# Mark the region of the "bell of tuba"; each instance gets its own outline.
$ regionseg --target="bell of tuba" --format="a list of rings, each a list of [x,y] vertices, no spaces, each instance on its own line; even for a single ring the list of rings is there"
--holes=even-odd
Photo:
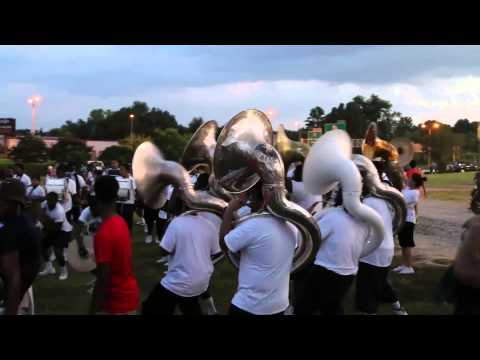
[[[137,188],[148,207],[161,208],[166,202],[166,196],[165,189],[167,185],[173,185],[179,193],[179,195],[189,208],[195,210],[199,210],[212,212],[221,216],[227,205],[225,201],[202,191],[195,191],[189,174],[185,168],[179,163],[172,161],[166,161],[158,148],[150,142],[143,142],[137,149],[134,155],[132,164],[133,176],[137,184]]]
[[[196,131],[186,146],[179,163],[182,164],[188,172],[192,172],[202,168],[205,172],[210,173],[212,172],[213,164],[213,157],[216,144],[216,134],[218,127],[216,121],[211,120],[202,124]]]
[[[312,216],[301,207],[287,200],[284,179],[284,166],[281,156],[273,146],[273,133],[270,121],[265,114],[257,110],[246,110],[233,117],[224,128],[218,138],[214,158],[214,171],[220,185],[233,194],[240,194],[249,190],[261,179],[263,183],[264,190],[269,191],[272,195],[267,207],[268,213],[286,220],[295,225],[299,230],[302,236],[294,255],[292,267],[292,272],[295,272],[312,262],[320,243],[320,231]],[[237,268],[240,260],[229,252],[229,259]],[[239,222],[246,221],[251,217],[265,214],[253,214],[239,220]]]
[[[372,196],[385,200],[393,210],[393,219],[392,223],[393,229],[393,235],[397,234],[405,222],[406,218],[407,210],[406,204],[402,193],[396,189],[382,182],[375,166],[367,157],[357,154],[353,154],[352,159],[360,171],[366,172],[363,178],[366,186]]]
[[[285,171],[287,171],[292,163],[299,161],[303,162],[307,155],[309,151],[309,146],[300,142],[291,140],[288,137],[283,126],[284,125],[279,125],[275,138],[274,145],[277,150],[281,156],[285,167]]]
[[[402,167],[404,167],[408,164],[410,163],[414,156],[414,151],[415,153],[413,142],[405,138],[395,138],[391,140],[391,144],[396,147],[397,150],[399,155],[398,160],[398,165]]]
[[[343,205],[353,217],[368,224],[373,232],[372,239],[365,244],[361,257],[368,255],[380,245],[384,237],[384,227],[382,219],[379,214],[361,202],[362,184],[361,174],[351,159],[352,155],[351,139],[345,131],[337,129],[328,132],[319,139],[311,149],[305,161],[303,169],[303,178],[306,190],[313,194],[324,194],[335,188],[339,182],[342,189],[343,201]],[[324,214],[330,209],[327,209],[319,214]]]
[[[385,172],[394,186],[398,190],[402,190],[405,179],[404,173],[402,167],[399,162],[400,156],[398,150],[393,144],[381,139],[377,137],[377,127],[376,123],[372,122],[367,129],[362,146],[362,154],[371,160],[380,157],[385,163]]]

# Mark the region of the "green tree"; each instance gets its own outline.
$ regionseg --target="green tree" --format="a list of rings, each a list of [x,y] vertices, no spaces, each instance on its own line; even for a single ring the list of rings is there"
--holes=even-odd
[[[474,124],[470,123],[468,119],[458,119],[453,128],[453,132],[458,133],[469,134],[473,134],[476,132],[476,128]]]
[[[50,149],[49,153],[49,157],[59,163],[63,163],[72,162],[77,165],[79,165],[85,162],[91,158],[92,148],[87,146],[84,141],[74,138],[62,138]]]
[[[306,121],[305,122],[305,126],[309,129],[313,128],[320,127],[323,119],[324,114],[325,114],[323,109],[319,106],[315,106],[317,107],[311,109],[308,117]]]
[[[28,134],[21,139],[15,148],[12,149],[9,154],[15,161],[28,162],[45,162],[48,158],[48,150],[43,140],[39,137]]]
[[[416,128],[411,117],[401,117],[398,121],[395,128],[394,133],[394,137],[405,137],[410,138],[413,134],[415,132],[415,128]]]
[[[186,134],[184,135],[180,134],[178,130],[173,128],[169,128],[164,130],[160,129],[156,130],[152,138],[154,143],[161,151],[167,160],[178,161],[180,158],[186,145],[192,134]]]
[[[116,160],[123,164],[128,164],[132,162],[134,152],[130,147],[124,146],[119,146],[115,145],[107,148],[103,151],[99,157],[99,160],[104,162],[105,164],[109,164],[112,160]]]
[[[194,117],[191,121],[188,126],[188,128],[191,133],[195,133],[195,132],[204,122],[202,118],[200,117]]]
[[[138,135],[134,135],[132,140],[130,137],[128,137],[123,139],[119,141],[119,145],[133,149],[134,152],[138,146],[147,141],[152,141],[151,137],[147,136]]]

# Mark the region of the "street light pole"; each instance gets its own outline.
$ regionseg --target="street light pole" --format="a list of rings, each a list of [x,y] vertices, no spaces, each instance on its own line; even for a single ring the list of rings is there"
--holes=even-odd
[[[35,134],[36,122],[36,109],[40,102],[41,98],[38,96],[33,96],[28,99],[28,103],[31,105],[32,109],[32,123],[31,132],[33,136]]]
[[[134,114],[130,114],[129,116],[130,120],[130,139],[132,150],[133,148],[133,121],[135,116]]]

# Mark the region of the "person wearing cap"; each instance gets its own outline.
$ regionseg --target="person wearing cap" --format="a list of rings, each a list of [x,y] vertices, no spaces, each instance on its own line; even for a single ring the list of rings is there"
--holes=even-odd
[[[37,275],[41,265],[41,233],[35,227],[31,219],[24,212],[26,202],[24,185],[18,180],[11,179],[3,181],[0,185],[0,277],[4,285],[5,302],[5,314],[10,315],[14,315],[18,313],[20,303],[23,297],[34,281]]]

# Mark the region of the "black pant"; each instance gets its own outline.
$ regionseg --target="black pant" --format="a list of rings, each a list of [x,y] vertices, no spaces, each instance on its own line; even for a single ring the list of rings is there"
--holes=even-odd
[[[117,210],[120,216],[125,220],[130,231],[131,233],[132,229],[133,221],[133,216],[135,208],[135,204],[131,204],[117,203]]]
[[[191,297],[184,297],[177,295],[163,287],[161,284],[157,284],[148,297],[143,303],[142,310],[142,315],[172,315],[174,312],[177,305],[184,315],[203,315],[199,301],[199,296]]]
[[[59,266],[63,267],[67,264],[63,252],[66,247],[68,247],[68,243],[70,238],[70,233],[60,231],[56,232],[47,233],[43,239],[42,248],[42,253],[44,261],[47,262],[49,261],[50,253],[50,248],[54,247],[53,248],[55,255],[57,263],[58,261]]]
[[[154,224],[156,225],[157,237],[160,240],[163,235],[164,232],[168,223],[168,219],[160,219],[159,216],[159,209],[153,209],[146,207],[144,209],[144,217],[147,227],[147,231],[148,235],[152,235],[153,234],[153,230]]]
[[[233,304],[230,304],[228,315],[237,316],[256,316],[256,315],[246,311],[239,308]],[[284,314],[284,312],[280,312],[278,313],[267,315],[262,315],[265,316],[283,316]]]
[[[377,312],[378,306],[382,303],[388,303],[392,304],[398,300],[397,294],[392,287],[388,277],[389,273],[389,267],[380,267],[362,262],[360,262],[356,280],[356,307],[358,311],[369,314],[373,314]]]
[[[298,300],[305,291],[305,286],[307,285],[308,275],[311,269],[311,265],[291,275],[291,279],[293,284],[293,291],[291,291],[291,293],[293,292],[293,299],[292,303],[294,308],[296,307],[296,304]]]
[[[351,286],[355,278],[355,275],[340,275],[321,266],[312,265],[306,279],[300,297],[295,301],[296,305],[294,311],[296,315],[310,315],[317,311],[324,315],[339,315],[343,314],[343,308],[342,303],[344,298]]]

